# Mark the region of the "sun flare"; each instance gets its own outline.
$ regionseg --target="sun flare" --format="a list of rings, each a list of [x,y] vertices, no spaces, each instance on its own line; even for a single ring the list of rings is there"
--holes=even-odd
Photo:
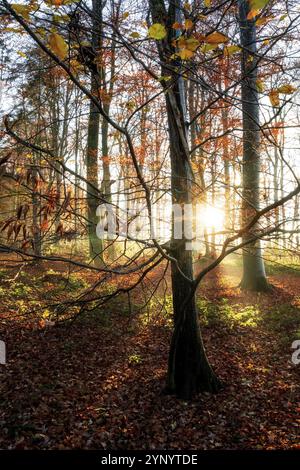
[[[201,225],[205,228],[208,229],[221,230],[224,226],[224,213],[221,209],[211,206],[207,205],[207,206],[200,208],[199,214],[200,220]]]

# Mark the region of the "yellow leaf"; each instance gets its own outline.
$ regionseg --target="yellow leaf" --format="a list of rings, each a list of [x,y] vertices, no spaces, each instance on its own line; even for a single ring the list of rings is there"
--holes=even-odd
[[[194,52],[195,52],[200,43],[196,38],[192,37],[186,40],[186,48],[191,51]]]
[[[164,39],[167,34],[167,32],[164,25],[159,23],[154,23],[148,30],[148,37],[158,40]]]
[[[229,41],[228,37],[223,34],[218,32],[215,32],[210,34],[205,38],[205,42],[211,44],[218,44],[225,43]]]
[[[279,92],[276,90],[271,90],[271,92],[269,94],[269,98],[271,103],[273,107],[275,107],[279,106],[280,102],[279,97]]]
[[[186,1],[183,5],[183,8],[189,11],[191,11],[191,5],[187,2]]]
[[[229,56],[234,54],[240,52],[241,48],[239,46],[235,45],[228,45],[230,46],[225,46],[224,51],[225,54]]]
[[[48,43],[50,48],[55,55],[61,60],[62,60],[67,56],[68,52],[68,46],[63,37],[57,33],[56,34],[55,32],[50,34]]]
[[[22,28],[16,28],[8,27],[3,29],[0,31],[5,32],[11,32],[19,34],[24,34],[24,29]]]
[[[263,91],[264,93],[265,87],[264,82],[262,80],[258,79],[256,81],[257,90],[262,93]]]
[[[75,59],[71,59],[73,60],[70,60],[70,67],[73,73],[77,73],[78,71],[83,70],[83,65]]]
[[[193,25],[193,21],[189,19],[186,19],[184,25],[186,30],[192,29]]]
[[[257,26],[261,26],[266,24],[273,19],[273,16],[268,16],[270,17],[262,17],[256,20],[256,24]]]
[[[167,81],[168,81],[173,77],[169,76],[160,76],[158,79],[158,81],[162,81],[160,82]]]
[[[250,0],[250,3],[251,9],[255,9],[258,10],[263,8],[268,4],[269,0]]]
[[[200,52],[206,53],[213,50],[217,49],[218,45],[219,44],[206,44],[202,46],[201,46],[200,50],[202,51]]]
[[[124,19],[128,18],[129,14],[129,12],[124,12],[122,16],[123,20]]]
[[[31,7],[26,5],[18,4],[13,4],[11,5],[14,10],[17,14],[21,16],[25,19],[28,20],[30,19],[29,16],[31,9]]]
[[[204,0],[204,5],[206,8],[210,8],[211,6],[211,0]]]
[[[195,52],[200,43],[196,38],[192,37],[187,39],[183,36],[181,36],[178,40],[173,42],[173,45],[178,47],[180,49],[186,49],[190,51]]]
[[[22,57],[25,58],[27,58],[26,54],[21,51],[17,51],[17,54]]]
[[[46,35],[47,34],[45,29],[43,28],[37,28],[36,31],[40,36],[45,37]]]
[[[277,89],[278,93],[285,94],[293,94],[297,89],[297,88],[289,84],[284,84]]]
[[[179,51],[177,55],[183,60],[187,60],[191,58],[194,54],[194,52],[188,49],[186,49],[184,48]]]
[[[140,36],[141,35],[137,32],[135,31],[133,32],[129,35],[133,38],[139,38]]]

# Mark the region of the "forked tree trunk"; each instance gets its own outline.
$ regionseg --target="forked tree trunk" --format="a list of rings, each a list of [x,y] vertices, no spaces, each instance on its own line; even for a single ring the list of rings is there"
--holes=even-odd
[[[174,330],[170,348],[168,368],[167,391],[176,394],[179,398],[190,399],[195,392],[204,391],[216,392],[219,387],[219,382],[211,368],[206,355],[201,336],[195,298],[191,293],[191,283],[186,278],[193,280],[193,267],[192,252],[186,249],[185,239],[177,241],[172,235],[171,246],[171,252],[176,261],[172,263],[171,271],[173,300],[174,322]],[[186,129],[185,130],[186,114],[185,107],[184,84],[183,80],[175,70],[172,78],[173,86],[166,94],[166,103],[169,131],[171,168],[171,179],[172,203],[181,205],[184,214],[185,204],[191,204],[191,190],[192,176]],[[180,10],[180,1],[171,1],[168,13],[163,0],[150,0],[153,22],[166,23],[168,31],[172,31],[171,26],[178,18],[177,14]],[[168,50],[172,50],[173,33],[169,32],[168,38],[160,42],[159,47],[160,58],[163,64]],[[170,75],[170,71],[166,71],[162,66],[162,76]]]
[[[242,57],[242,81],[241,85],[243,122],[243,196],[242,219],[243,226],[249,222],[259,208],[259,194],[260,186],[259,182],[260,164],[259,146],[260,142],[259,105],[257,86],[257,59],[256,32],[255,19],[250,20],[246,19],[250,9],[250,3],[246,0],[239,0],[239,14],[241,38],[241,44],[243,48]],[[243,277],[241,283],[241,288],[256,291],[267,291],[269,287],[266,276],[260,240],[257,240],[248,244],[243,251]],[[254,237],[256,226],[251,231],[243,236],[243,242],[246,242]]]

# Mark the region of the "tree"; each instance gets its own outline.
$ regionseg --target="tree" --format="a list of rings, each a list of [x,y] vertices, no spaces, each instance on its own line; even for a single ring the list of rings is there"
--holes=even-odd
[[[87,170],[87,179],[88,183],[87,188],[88,224],[89,246],[90,257],[96,266],[103,264],[103,241],[96,235],[96,228],[98,221],[97,212],[97,208],[99,204],[99,194],[98,190],[99,186],[99,165],[98,161],[99,149],[100,114],[95,103],[91,99],[90,103],[88,127],[86,162]],[[93,0],[92,17],[92,34],[91,47],[95,58],[100,45],[102,30],[102,8],[103,10],[102,0]],[[98,64],[94,63],[94,67],[91,67],[91,86],[90,91],[93,96],[97,96],[101,83],[101,78]]]
[[[255,17],[249,20],[250,5],[247,0],[239,0],[239,16],[241,40],[241,45],[243,49],[241,66],[242,72],[241,92],[243,123],[243,193],[242,220],[245,225],[256,213],[259,209],[260,189],[259,179],[260,169],[260,133],[259,110],[259,103],[257,87],[258,71],[258,64],[256,40],[256,32]],[[243,251],[243,277],[241,283],[241,288],[257,291],[267,291],[269,287],[266,276],[260,241],[259,238],[246,245]],[[247,242],[255,233],[258,226],[254,225],[251,230],[243,235],[243,242]]]
[[[171,244],[172,265],[171,269],[173,304],[174,328],[169,355],[167,389],[178,396],[187,399],[200,390],[205,391],[216,392],[220,385],[207,359],[201,336],[198,313],[194,294],[191,295],[191,288],[193,281],[193,265],[192,252],[185,247],[186,239],[178,240],[174,239],[174,222]],[[192,201],[192,183],[193,177],[191,166],[186,125],[187,121],[184,82],[180,72],[180,63],[178,59],[173,62],[171,72],[162,65],[162,77],[171,74],[173,85],[168,88],[165,93],[170,145],[171,179],[172,202],[182,208],[183,219],[188,216],[185,213],[186,208]],[[170,26],[178,20],[182,6],[180,1],[170,1],[167,10],[162,0],[151,0],[150,3],[153,22],[165,25],[169,32],[167,38],[163,39],[159,45],[159,53],[161,61],[164,65],[171,49],[173,53],[177,52],[172,44],[174,37]]]

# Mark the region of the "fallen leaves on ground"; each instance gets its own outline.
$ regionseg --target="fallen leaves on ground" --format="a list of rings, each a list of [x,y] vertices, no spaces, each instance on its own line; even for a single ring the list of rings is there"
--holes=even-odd
[[[63,325],[46,328],[28,328],[24,322],[7,322],[7,313],[2,305],[1,338],[7,342],[8,364],[1,367],[0,447],[12,449],[191,449],[275,449],[299,447],[300,411],[299,369],[290,363],[291,350],[281,342],[282,331],[272,330],[267,327],[266,319],[255,326],[216,324],[203,326],[203,335],[208,355],[215,370],[224,383],[224,387],[217,395],[201,394],[188,403],[162,393],[164,385],[171,330],[170,323],[157,319],[143,323],[139,317],[122,315],[122,304],[98,317],[83,318],[70,325]],[[239,273],[228,274],[219,270],[210,275],[198,294],[212,302],[219,302],[225,298],[230,305],[255,305],[267,316],[269,309],[287,302],[297,302],[299,279],[292,275],[284,279],[272,278],[272,282],[279,288],[270,295],[243,294],[236,286]]]

